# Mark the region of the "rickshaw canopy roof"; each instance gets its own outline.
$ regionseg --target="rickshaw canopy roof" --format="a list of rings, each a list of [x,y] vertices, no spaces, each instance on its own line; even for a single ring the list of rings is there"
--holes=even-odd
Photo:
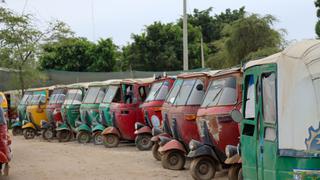
[[[177,77],[180,78],[192,78],[206,76],[213,76],[219,72],[221,71],[219,70],[211,70],[213,71],[199,72],[191,72],[179,74]]]
[[[148,84],[152,83],[155,79],[156,78],[142,78],[140,79],[124,79],[120,82],[122,83],[129,84]]]

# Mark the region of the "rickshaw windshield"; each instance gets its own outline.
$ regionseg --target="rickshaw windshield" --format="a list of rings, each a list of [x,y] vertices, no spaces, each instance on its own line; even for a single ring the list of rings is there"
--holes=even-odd
[[[100,103],[102,101],[105,94],[104,91],[104,89],[100,87],[90,87],[83,101],[83,103],[88,104],[93,104]]]
[[[52,92],[54,93],[50,96],[49,104],[61,104],[63,103],[65,98],[65,94],[63,94],[63,91],[65,90],[61,89],[56,89]]]
[[[64,104],[72,104],[76,105],[77,104],[81,104],[82,100],[82,91],[79,89],[69,89],[65,99]]]
[[[203,86],[204,86],[204,82],[202,80],[198,79],[187,79],[183,81],[182,85],[174,103],[176,105],[200,105],[201,103],[205,92],[204,89],[200,90],[197,89],[197,86],[201,84]]]
[[[25,105],[31,100],[32,96],[32,94],[30,93],[25,93],[20,102],[21,105]]]
[[[236,85],[236,78],[234,77],[229,77],[221,79],[211,81],[211,82],[208,89],[204,99],[202,103],[201,107],[208,107],[226,105],[230,105],[235,104],[237,100]]]
[[[113,101],[114,97],[116,94],[119,88],[118,86],[109,86],[109,87],[106,93],[102,102],[105,103],[111,103]]]
[[[175,101],[177,95],[180,89],[183,82],[183,80],[181,79],[177,79],[174,84],[173,87],[168,95],[166,99],[166,102],[169,103],[173,104]]]
[[[33,95],[33,97],[31,101],[31,105],[39,105],[40,103],[40,102],[44,104],[46,101],[46,96],[43,94],[35,94],[37,95]]]

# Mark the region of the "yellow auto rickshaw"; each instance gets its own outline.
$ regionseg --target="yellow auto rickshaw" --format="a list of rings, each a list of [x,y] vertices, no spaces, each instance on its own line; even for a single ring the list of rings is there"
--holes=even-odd
[[[0,92],[0,99],[2,99],[2,103],[0,104],[4,111],[4,115],[7,121],[8,121],[8,102],[6,98],[4,93],[2,92]]]
[[[22,127],[23,133],[25,139],[33,139],[35,136],[40,134],[41,122],[44,121],[48,121],[47,115],[45,109],[46,111],[47,103],[48,105],[50,95],[54,88],[53,86],[51,87],[42,88],[36,89],[34,90],[32,99],[31,99],[30,103],[27,107],[27,121],[25,121]]]

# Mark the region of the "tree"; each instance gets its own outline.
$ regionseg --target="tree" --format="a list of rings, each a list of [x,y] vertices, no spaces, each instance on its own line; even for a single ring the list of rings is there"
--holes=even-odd
[[[45,77],[37,70],[37,62],[36,60],[38,56],[40,44],[48,39],[52,39],[55,35],[59,34],[61,35],[66,32],[58,32],[62,29],[65,29],[65,24],[61,22],[57,21],[50,23],[45,31],[40,31],[33,23],[33,17],[30,15],[20,15],[16,14],[8,9],[0,7],[0,58],[2,62],[1,65],[18,70],[17,77],[18,84],[20,89],[24,92],[25,89],[30,86],[40,82]],[[34,79],[39,79],[39,81],[35,83]]]
[[[154,23],[146,27],[146,29],[143,33],[139,35],[135,34],[132,35],[133,43],[130,44],[123,48],[123,60],[124,69],[144,70],[153,71],[160,71],[181,70],[182,68],[183,51],[182,40],[182,27],[176,24],[171,23],[165,24],[158,22],[154,22]],[[200,40],[201,34],[200,29],[189,24],[188,30],[189,42],[189,62],[191,68],[199,68],[201,63],[200,58]]]
[[[316,24],[315,30],[318,37],[320,38],[320,0],[316,0],[315,3],[315,5],[317,9],[317,14],[318,20]]]
[[[260,58],[280,51],[281,47],[284,41],[282,37],[282,33],[272,28],[273,23],[277,20],[273,16],[269,15],[261,17],[261,16],[254,14],[247,17],[238,20],[224,27],[223,32],[222,30],[223,35],[222,39],[214,42],[214,44],[219,51],[213,55],[209,59],[209,63],[211,67],[216,68],[226,67],[231,66],[238,65],[242,62],[248,61],[252,58]]]

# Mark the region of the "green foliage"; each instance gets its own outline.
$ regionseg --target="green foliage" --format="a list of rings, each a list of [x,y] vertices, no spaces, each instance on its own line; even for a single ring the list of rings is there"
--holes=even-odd
[[[50,23],[48,27],[45,31],[40,31],[33,23],[34,18],[30,15],[20,15],[16,14],[8,9],[0,7],[0,53],[1,65],[6,67],[18,70],[16,87],[14,88],[19,88],[23,90],[36,83],[30,80],[35,79],[40,79],[43,77],[40,72],[39,74],[36,58],[37,60],[40,44],[48,39],[52,39],[52,36],[56,34],[63,34],[67,32],[63,32],[61,33],[58,31],[65,27],[65,24],[58,21]]]
[[[119,53],[116,46],[111,39],[100,39],[97,44],[91,42],[84,38],[77,38],[73,37],[71,38],[59,38],[58,41],[52,41],[47,43],[42,46],[42,52],[40,58],[40,65],[42,69],[49,69],[71,71],[78,71],[82,72],[86,71],[99,72],[105,72],[112,71],[116,63]]]
[[[216,68],[232,66],[237,65],[250,59],[269,55],[279,51],[282,44],[283,43],[282,34],[276,30],[272,29],[272,25],[276,20],[273,16],[269,15],[261,17],[255,14],[248,17],[243,18],[236,21],[225,26],[222,32],[224,36],[221,40],[216,41],[214,44],[219,52],[212,55],[209,59],[209,63],[211,67]]]
[[[318,20],[316,24],[315,29],[317,35],[320,39],[320,19],[319,21],[320,17],[320,0],[316,0],[315,3],[315,5],[317,9],[317,14]]]

